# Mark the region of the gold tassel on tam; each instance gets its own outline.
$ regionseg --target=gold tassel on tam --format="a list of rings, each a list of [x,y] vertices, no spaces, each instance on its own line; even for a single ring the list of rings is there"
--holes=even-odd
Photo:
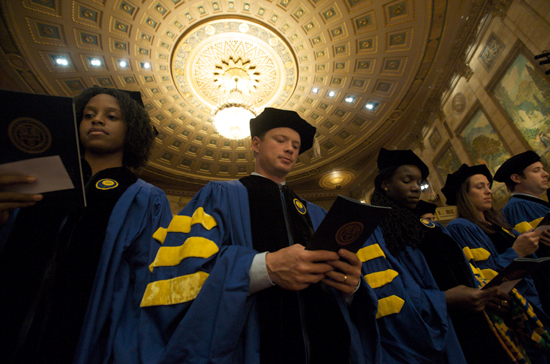
[[[313,144],[312,149],[313,147],[313,157],[316,158],[320,157],[321,155],[321,151],[320,144],[317,139],[317,138],[314,137]]]

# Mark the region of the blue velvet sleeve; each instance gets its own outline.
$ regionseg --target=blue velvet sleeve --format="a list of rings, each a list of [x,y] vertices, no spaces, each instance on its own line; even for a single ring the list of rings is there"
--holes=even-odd
[[[410,248],[395,258],[386,249],[382,230],[379,226],[357,254],[363,263],[362,270],[366,281],[373,289],[378,299],[378,310],[377,317],[382,343],[382,363],[414,363],[441,362],[466,363],[446,309],[445,293],[439,290],[420,251]]]

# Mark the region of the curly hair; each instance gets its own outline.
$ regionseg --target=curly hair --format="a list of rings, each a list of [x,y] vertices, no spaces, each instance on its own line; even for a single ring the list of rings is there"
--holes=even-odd
[[[396,256],[403,251],[409,246],[416,248],[424,237],[424,233],[419,222],[419,218],[412,210],[400,206],[388,197],[381,184],[385,181],[392,178],[398,166],[394,166],[383,170],[375,177],[375,188],[371,196],[371,204],[393,208],[387,214],[385,218],[380,225],[383,230],[383,234],[386,245],[391,254]]]
[[[79,125],[82,120],[85,107],[90,100],[97,95],[102,94],[106,94],[116,98],[121,109],[122,117],[126,124],[127,128],[124,144],[123,165],[126,167],[137,169],[145,165],[149,156],[155,137],[154,129],[150,118],[147,112],[136,101],[131,98],[127,92],[121,90],[110,88],[104,88],[96,86],[83,90],[81,94],[75,98],[75,110]]]
[[[481,219],[478,211],[468,196],[470,185],[471,175],[462,183],[461,187],[457,192],[456,199],[458,216],[466,219],[472,222],[484,230],[486,233],[491,234],[496,232],[499,227],[509,230],[514,229],[508,224],[507,224],[502,214],[495,210],[493,207],[483,212],[485,221]]]

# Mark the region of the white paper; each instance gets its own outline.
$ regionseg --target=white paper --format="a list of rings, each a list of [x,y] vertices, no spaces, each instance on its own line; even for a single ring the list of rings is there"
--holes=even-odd
[[[0,165],[0,175],[20,175],[31,176],[37,178],[37,182],[30,184],[15,184],[1,189],[4,191],[9,191],[32,194],[36,194],[69,189],[73,189],[74,187],[69,175],[64,166],[59,156],[44,157],[31,159],[10,163]]]
[[[500,291],[504,292],[505,293],[509,293],[515,285],[521,281],[523,279],[516,279],[518,280],[514,280],[503,282],[499,285]]]

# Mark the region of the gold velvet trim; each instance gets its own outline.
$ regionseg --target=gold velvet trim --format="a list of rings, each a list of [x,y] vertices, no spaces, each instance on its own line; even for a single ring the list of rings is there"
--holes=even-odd
[[[190,237],[180,246],[164,246],[160,247],[154,260],[149,267],[150,271],[153,272],[154,267],[171,266],[178,265],[180,262],[189,257],[206,258],[210,257],[218,252],[219,250],[218,246],[211,240],[201,237]]]
[[[378,319],[392,314],[396,314],[400,312],[405,302],[402,298],[397,296],[393,295],[388,297],[384,298],[378,300],[378,311],[376,315],[376,319]]]
[[[474,275],[478,275],[480,277],[484,277],[482,270],[480,268],[476,267],[470,263],[469,264],[471,269]]]
[[[539,224],[542,221],[543,217],[540,217],[530,222],[526,222],[526,221],[518,223],[514,228],[516,230],[520,233],[523,233],[527,231],[532,228],[536,228]]]
[[[394,278],[398,276],[398,272],[389,268],[388,270],[372,273],[365,275],[364,277],[367,283],[373,288],[377,288],[385,285],[392,282]]]
[[[366,247],[362,248],[357,252],[357,255],[362,263],[379,257],[386,257],[383,251],[378,244],[374,244]]]
[[[170,305],[182,303],[190,301],[196,298],[209,275],[208,273],[201,271],[193,274],[177,277],[172,279],[153,282],[148,284],[140,305],[140,307],[146,307],[164,305]]]
[[[498,272],[495,271],[491,269],[481,269],[483,276],[487,281],[487,282],[491,280],[496,276],[498,275]]]
[[[471,249],[468,247],[463,247],[463,252],[468,261],[472,260],[472,259],[477,262],[478,261],[482,261],[486,260],[491,256],[490,252],[483,248],[477,248]]]
[[[186,216],[174,216],[168,227],[169,228],[160,228],[153,234],[153,238],[154,238],[162,244],[163,244],[168,232],[183,233],[189,233],[191,229],[192,225],[199,223],[206,229],[210,230],[217,225],[215,219],[210,215],[204,212],[204,208],[200,207],[195,210],[192,217]]]

